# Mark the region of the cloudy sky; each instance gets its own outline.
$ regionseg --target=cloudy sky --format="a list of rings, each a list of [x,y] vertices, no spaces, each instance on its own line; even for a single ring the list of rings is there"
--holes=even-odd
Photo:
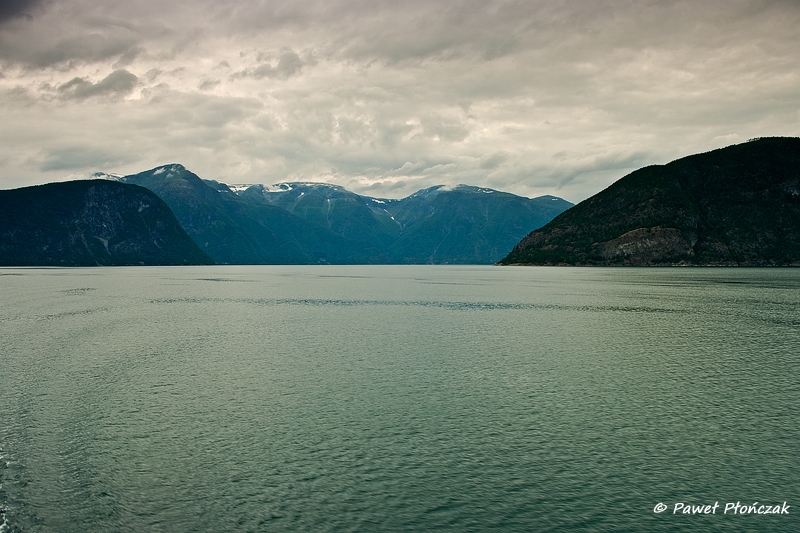
[[[99,171],[129,174],[176,161],[203,177],[233,183],[275,183],[283,181],[326,181],[372,197],[401,197],[433,184],[471,183],[530,196],[553,194],[577,203],[634,169],[758,137],[800,135],[800,0],[526,0],[522,1],[254,0],[2,0],[0,7],[0,189],[75,178]]]

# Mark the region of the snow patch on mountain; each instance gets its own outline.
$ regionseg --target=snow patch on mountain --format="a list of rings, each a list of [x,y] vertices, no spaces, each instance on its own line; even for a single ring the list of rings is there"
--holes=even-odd
[[[95,172],[90,175],[90,179],[102,179],[112,181],[122,181],[123,176],[118,174],[109,173],[103,172]]]

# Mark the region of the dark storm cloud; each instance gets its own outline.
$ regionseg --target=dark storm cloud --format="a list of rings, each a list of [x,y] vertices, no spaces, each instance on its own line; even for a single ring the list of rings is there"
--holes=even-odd
[[[77,77],[61,85],[57,89],[58,93],[64,98],[77,99],[82,99],[99,96],[104,97],[117,97],[126,95],[132,92],[136,86],[138,81],[138,77],[124,69],[120,69],[113,72],[97,83],[93,83],[84,78]]]
[[[19,18],[31,19],[32,15],[42,2],[39,0],[3,0],[0,3],[0,24],[8,20]]]

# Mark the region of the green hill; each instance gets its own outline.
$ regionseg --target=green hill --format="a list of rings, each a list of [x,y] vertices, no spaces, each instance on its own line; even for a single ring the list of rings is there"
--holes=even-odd
[[[81,266],[108,265],[174,265],[213,264],[212,260],[198,248],[182,228],[169,208],[160,198],[145,188],[102,180],[83,180],[0,191],[0,266]]]
[[[545,226],[526,235],[499,264],[560,265],[739,265],[743,266],[800,265],[800,138],[761,138],[749,142],[683,158],[667,164],[642,168],[617,181],[609,187],[558,216]]]

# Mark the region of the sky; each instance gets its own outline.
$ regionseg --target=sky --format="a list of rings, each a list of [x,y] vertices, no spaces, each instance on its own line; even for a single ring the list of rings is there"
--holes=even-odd
[[[529,197],[550,194],[578,203],[635,169],[763,136],[800,136],[800,0],[550,0],[496,1],[234,0],[1,0],[0,5],[0,189],[89,177],[94,171],[129,174],[176,162],[202,177],[234,184],[309,181],[334,183],[365,196],[399,198],[436,184],[489,187]]]

